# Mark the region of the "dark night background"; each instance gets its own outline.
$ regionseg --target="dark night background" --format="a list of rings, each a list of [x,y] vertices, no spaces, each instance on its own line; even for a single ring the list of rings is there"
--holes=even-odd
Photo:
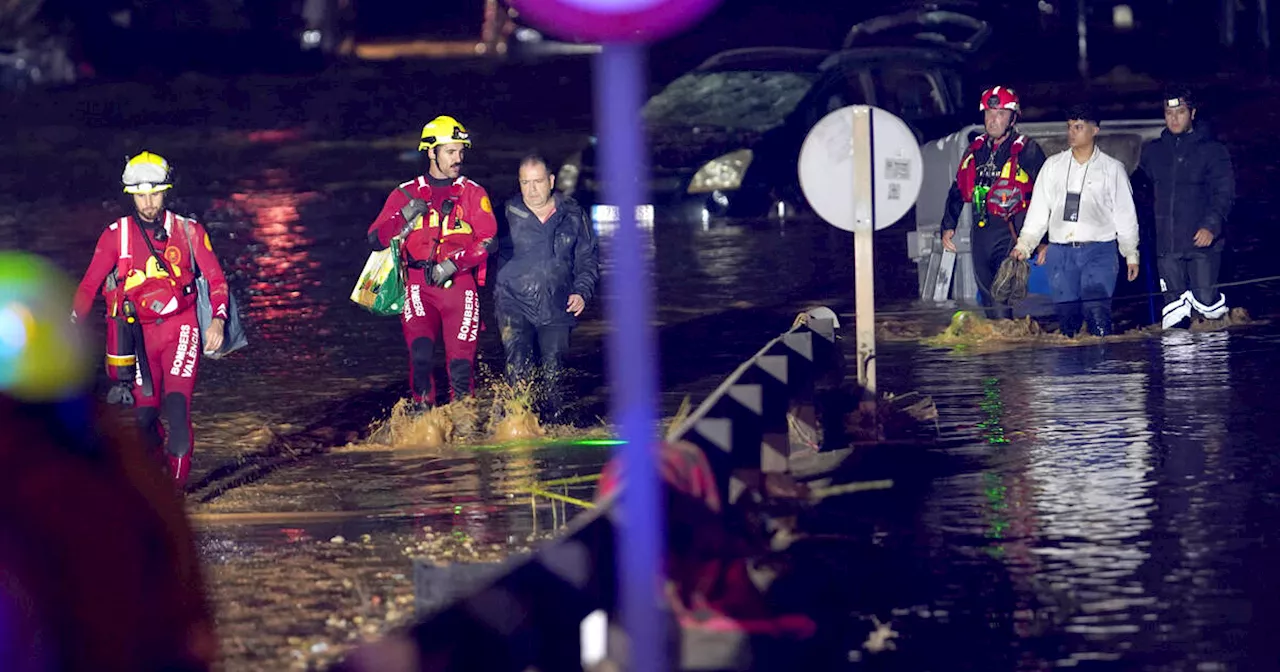
[[[127,77],[146,71],[174,72],[186,69],[256,72],[322,67],[318,60],[303,58],[296,46],[303,0],[240,0],[219,3],[208,0],[47,0],[41,9],[44,29],[72,36],[74,53],[103,75]],[[1222,28],[1228,4],[1214,0],[1089,0],[1087,7],[1091,71],[1098,76],[1119,65],[1160,76],[1178,74],[1197,75],[1234,68],[1258,68],[1268,60],[1259,44],[1256,1],[1240,3],[1234,14],[1235,34],[1228,47]],[[670,77],[722,48],[742,46],[781,45],[837,47],[851,25],[872,16],[926,3],[893,1],[727,0],[712,14],[687,33],[652,46],[654,75]],[[978,1],[954,0],[940,4],[972,12],[992,22],[995,32],[986,56],[1017,80],[1031,75],[1025,68],[1034,64],[1037,77],[1068,77],[1076,73],[1076,1],[998,0]],[[456,40],[477,39],[481,29],[484,0],[406,3],[383,0],[352,0],[343,12],[342,32],[362,43],[401,39]],[[1135,24],[1128,30],[1113,27],[1112,7],[1123,4],[1131,8]],[[112,23],[110,16],[124,9],[132,10],[128,29]]]
[[[131,208],[118,182],[124,158],[145,149],[165,155],[176,171],[170,206],[205,223],[250,327],[250,348],[202,369],[193,408],[197,444],[187,507],[204,518],[201,546],[228,670],[280,669],[335,655],[359,642],[356,613],[381,633],[394,621],[388,608],[371,613],[369,595],[412,597],[408,557],[449,551],[424,540],[423,515],[436,527],[432,540],[474,538],[497,548],[557,519],[505,488],[599,470],[608,449],[467,450],[407,459],[390,450],[345,450],[408,392],[400,320],[372,317],[347,299],[368,254],[366,228],[396,184],[420,172],[419,128],[439,113],[458,117],[475,136],[465,170],[499,200],[518,194],[516,166],[530,148],[557,162],[583,150],[597,123],[590,58],[360,59],[360,46],[452,45],[464,53],[482,39],[485,0],[0,0],[0,247],[44,255],[73,278],[80,278],[104,227]],[[1271,26],[1258,21],[1269,0],[1127,0],[1133,23],[1116,22],[1116,0],[952,0],[937,3],[986,18],[993,35],[970,61],[956,130],[981,120],[976,92],[995,83],[1019,87],[1029,119],[1061,121],[1061,107],[1089,94],[1113,113],[1161,127],[1159,84],[1186,79],[1202,97],[1197,123],[1220,134],[1236,165],[1237,196],[1224,261],[1227,300],[1259,320],[1204,333],[1132,333],[1103,343],[1021,340],[987,353],[932,347],[918,339],[944,329],[955,307],[915,308],[917,268],[907,255],[910,222],[876,233],[876,304],[886,330],[876,355],[881,392],[930,394],[945,441],[925,457],[892,443],[885,462],[911,484],[881,505],[856,495],[832,501],[858,515],[824,521],[796,574],[815,583],[793,593],[820,605],[820,654],[846,666],[878,622],[903,633],[896,653],[864,659],[861,669],[1275,670],[1279,613],[1280,451],[1276,451],[1280,338],[1277,332],[1277,106]],[[643,236],[652,256],[663,417],[672,418],[685,398],[698,403],[808,305],[830,305],[851,328],[853,269],[847,234],[826,225],[758,219],[731,225],[658,220]],[[695,27],[648,49],[651,92],[726,48],[761,46],[838,48],[854,23],[924,2],[876,0],[727,0]],[[604,371],[608,317],[597,298],[572,340],[576,411],[603,423],[613,388]],[[40,87],[26,82],[14,48],[56,51],[63,42],[77,82]],[[356,50],[304,47],[305,13],[335,7],[328,37]],[[1150,304],[1141,287],[1120,285],[1117,302],[1133,329],[1145,327]],[[482,366],[501,367],[502,345],[493,323],[480,337]],[[341,522],[291,523],[274,512],[339,513]],[[1087,73],[1078,62],[1077,11],[1086,7]],[[416,513],[397,518],[346,516],[395,509]],[[606,262],[600,297],[619,286]],[[599,226],[605,262],[616,236]],[[95,358],[107,325],[93,319]],[[242,513],[264,523],[228,523]]]

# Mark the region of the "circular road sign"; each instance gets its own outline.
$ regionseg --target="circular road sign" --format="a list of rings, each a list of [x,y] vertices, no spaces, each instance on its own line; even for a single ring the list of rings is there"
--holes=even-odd
[[[546,33],[562,39],[632,43],[654,41],[677,33],[691,26],[708,13],[721,0],[513,0],[512,5]]]
[[[816,213],[833,226],[848,231],[855,231],[855,209],[866,204],[855,203],[855,181],[858,171],[872,169],[873,223],[876,230],[884,229],[901,219],[915,205],[922,183],[922,158],[915,135],[901,119],[880,108],[871,107],[870,138],[854,139],[854,115],[857,108],[867,106],[848,106],[830,112],[809,131],[802,145],[798,166],[801,189]],[[871,157],[855,156],[855,147],[869,149]]]

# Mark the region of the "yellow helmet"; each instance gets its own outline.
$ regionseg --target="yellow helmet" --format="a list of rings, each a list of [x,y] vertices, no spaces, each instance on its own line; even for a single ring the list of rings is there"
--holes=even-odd
[[[468,131],[453,117],[441,115],[437,117],[425,125],[422,130],[419,151],[424,151],[442,144],[461,143],[466,147],[472,147]]]
[[[122,175],[122,181],[125,193],[134,194],[147,194],[165,191],[172,188],[171,169],[168,163],[162,156],[145,151],[128,160]]]

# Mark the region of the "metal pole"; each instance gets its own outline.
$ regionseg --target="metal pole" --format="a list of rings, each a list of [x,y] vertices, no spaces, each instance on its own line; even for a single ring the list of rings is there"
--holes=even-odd
[[[1081,78],[1085,80],[1089,80],[1089,70],[1087,40],[1087,0],[1077,0],[1077,25],[1078,47],[1078,68]]]
[[[1270,24],[1267,0],[1258,0],[1257,15],[1258,24],[1257,29],[1257,34],[1260,46],[1265,54],[1269,55],[1271,43],[1270,36]]]
[[[863,389],[863,402],[874,405],[876,398],[874,276],[873,251],[874,221],[874,170],[872,124],[872,108],[858,105],[853,111],[852,151],[855,163],[853,193],[855,200],[854,216],[855,316],[858,382]]]
[[[647,190],[648,174],[640,114],[644,84],[645,47],[637,44],[608,44],[596,58],[593,69],[604,197],[619,208],[619,227],[613,238],[611,253],[615,271],[611,291],[606,293],[606,314],[612,327],[607,342],[612,418],[625,442],[620,449],[625,486],[620,493],[621,520],[618,526],[619,588],[623,625],[628,635],[629,672],[655,672],[666,669],[666,639],[659,609],[661,561],[663,554],[662,522],[664,518],[656,466],[656,401],[658,397],[657,355],[652,325],[651,276],[635,214]]]
[[[1235,42],[1235,21],[1236,17],[1235,6],[1235,0],[1221,0],[1220,35],[1221,46],[1229,48],[1233,47]]]

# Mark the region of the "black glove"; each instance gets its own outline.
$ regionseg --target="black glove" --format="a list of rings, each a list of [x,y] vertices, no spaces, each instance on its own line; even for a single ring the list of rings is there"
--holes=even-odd
[[[412,198],[401,208],[400,213],[405,221],[405,226],[400,235],[406,234],[416,218],[428,212],[429,208],[428,204],[424,200],[417,198]]]
[[[108,404],[118,404],[128,406],[133,406],[135,402],[132,392],[132,384],[121,381],[114,384],[107,394],[106,400]]]
[[[451,259],[446,259],[445,261],[433,266],[431,270],[431,284],[438,287],[444,287],[451,279],[458,269],[456,265]]]

